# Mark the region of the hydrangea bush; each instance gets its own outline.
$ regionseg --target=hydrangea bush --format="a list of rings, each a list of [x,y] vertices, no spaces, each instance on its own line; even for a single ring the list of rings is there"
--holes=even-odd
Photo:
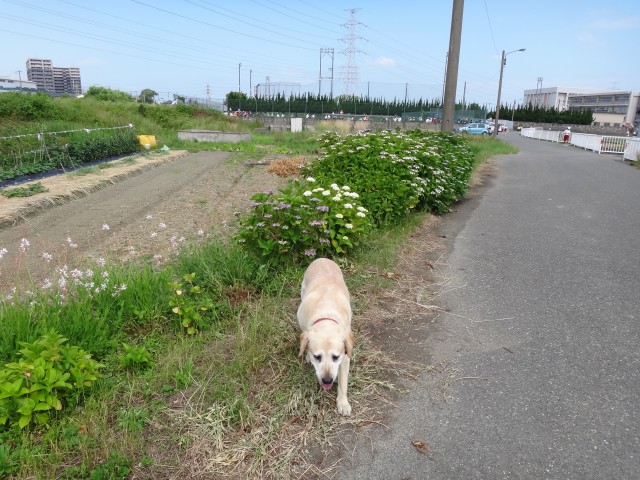
[[[473,156],[465,141],[451,134],[441,134],[415,130],[406,132],[395,131],[367,132],[341,137],[334,132],[326,132],[320,138],[325,154],[306,168],[305,174],[313,176],[320,182],[348,182],[354,190],[360,192],[362,204],[370,211],[372,223],[377,226],[400,221],[410,210],[420,207],[438,213],[446,212],[451,204],[463,195],[467,188],[469,178],[473,170]]]
[[[354,247],[370,226],[367,209],[361,205],[359,194],[351,190],[350,186],[318,182],[311,176],[303,180],[290,182],[287,187],[277,192],[256,193],[252,198],[252,211],[242,220],[238,240],[248,248],[260,254],[275,263],[281,263],[286,260],[297,262],[321,256],[332,257],[347,252]]]

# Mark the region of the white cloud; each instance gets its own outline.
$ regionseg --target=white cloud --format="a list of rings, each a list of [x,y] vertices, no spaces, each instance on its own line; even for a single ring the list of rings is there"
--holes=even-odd
[[[396,62],[392,59],[387,57],[379,57],[375,60],[375,64],[382,67],[392,67],[394,66]]]
[[[616,19],[599,19],[591,22],[590,27],[594,29],[601,30],[611,30],[634,29],[640,27],[640,17],[634,17],[630,16]]]

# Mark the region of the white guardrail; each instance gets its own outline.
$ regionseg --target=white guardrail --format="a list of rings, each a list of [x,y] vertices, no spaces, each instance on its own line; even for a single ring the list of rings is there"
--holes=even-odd
[[[607,153],[622,154],[625,160],[638,161],[640,156],[640,139],[636,138],[577,133],[571,133],[570,138],[568,143],[579,148],[590,150],[599,153]],[[532,128],[522,128],[520,133],[523,137],[555,142],[559,143],[563,141],[563,132]]]

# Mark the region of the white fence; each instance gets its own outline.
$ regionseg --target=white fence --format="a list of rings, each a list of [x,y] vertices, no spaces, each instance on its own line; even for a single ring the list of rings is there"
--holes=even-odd
[[[627,137],[601,135],[577,133],[571,133],[569,143],[574,146],[600,153],[607,153],[622,154],[624,159],[633,161],[637,161],[640,154],[640,139]],[[521,136],[542,140],[556,142],[562,142],[563,138],[563,132],[531,128],[523,128],[520,132]]]

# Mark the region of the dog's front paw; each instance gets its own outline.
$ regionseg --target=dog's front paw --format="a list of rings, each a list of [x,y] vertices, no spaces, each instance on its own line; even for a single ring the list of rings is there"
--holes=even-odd
[[[350,416],[351,414],[351,408],[350,404],[347,399],[338,399],[337,402],[337,409],[339,414],[345,416]]]

